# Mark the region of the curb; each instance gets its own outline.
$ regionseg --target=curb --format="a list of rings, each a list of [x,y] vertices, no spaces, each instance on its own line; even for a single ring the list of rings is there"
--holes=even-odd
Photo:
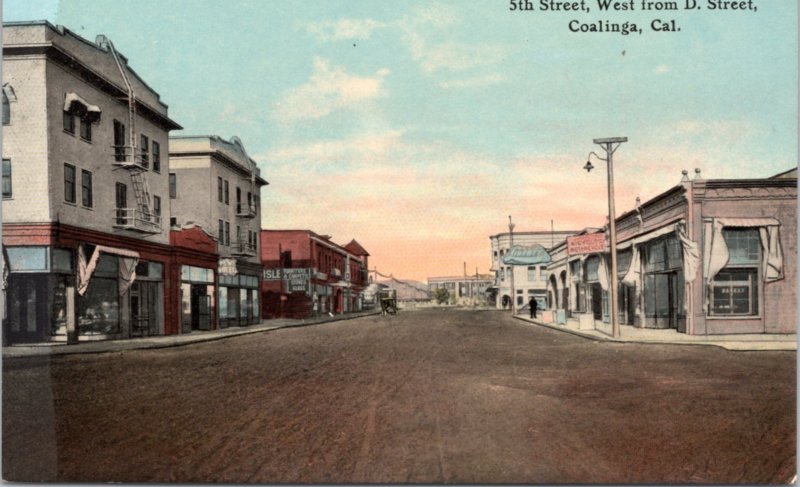
[[[381,312],[368,312],[359,314],[337,315],[332,318],[303,321],[299,323],[289,323],[270,326],[263,322],[257,325],[251,325],[259,328],[243,327],[239,329],[233,328],[228,328],[229,332],[212,335],[196,335],[190,339],[160,342],[141,342],[137,344],[135,340],[114,340],[109,347],[105,348],[82,350],[69,349],[70,345],[57,345],[57,352],[52,346],[19,346],[27,348],[48,351],[40,353],[25,353],[25,351],[18,355],[12,353],[7,355],[6,352],[13,350],[18,347],[3,347],[3,361],[35,358],[85,354],[90,355],[106,353],[118,353],[139,350],[150,350],[179,347],[222,340],[230,338],[268,332],[284,328],[290,328],[310,326],[351,320],[368,316],[377,315]],[[93,343],[91,342],[83,342],[82,344]],[[175,335],[176,339],[182,335]]]
[[[762,349],[745,346],[741,348],[718,342],[709,342],[677,341],[671,340],[659,341],[635,339],[626,339],[616,338],[588,333],[558,325],[547,324],[527,318],[523,316],[516,315],[512,317],[518,320],[535,325],[570,334],[599,342],[627,344],[626,343],[649,345],[667,345],[690,346],[711,346],[721,348],[725,350],[737,352],[797,352],[796,348],[790,348]],[[736,342],[731,340],[731,344],[739,343],[741,344],[749,342],[742,341]],[[783,343],[781,342],[770,342],[773,343]]]

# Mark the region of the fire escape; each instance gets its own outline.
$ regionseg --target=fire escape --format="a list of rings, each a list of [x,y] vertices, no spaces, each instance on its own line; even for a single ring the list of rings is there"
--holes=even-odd
[[[127,200],[127,194],[117,193],[117,205],[114,217],[114,228],[134,231],[147,234],[154,234],[161,233],[161,216],[155,214],[151,209],[151,196],[146,176],[148,169],[148,163],[145,151],[137,151],[135,126],[136,112],[136,101],[133,88],[112,42],[104,36],[98,36],[98,44],[105,44],[109,49],[120,72],[127,89],[127,96],[122,99],[127,101],[129,126],[127,132],[127,144],[125,127],[121,124],[115,124],[114,131],[114,166],[119,169],[126,169],[129,173],[136,203],[134,207],[130,207]]]
[[[233,137],[232,141],[238,145],[244,155],[244,159],[249,167],[250,184],[246,202],[242,202],[240,194],[237,194],[236,209],[236,217],[246,221],[257,217],[257,211],[256,205],[258,190],[256,179],[257,168],[251,161],[238,137]],[[255,256],[257,252],[257,246],[255,241],[250,241],[250,234],[248,230],[248,238],[246,241],[243,234],[237,235],[237,239],[232,252],[234,255],[245,256]],[[256,240],[258,237],[257,232],[253,232]],[[247,227],[249,231],[249,222]]]

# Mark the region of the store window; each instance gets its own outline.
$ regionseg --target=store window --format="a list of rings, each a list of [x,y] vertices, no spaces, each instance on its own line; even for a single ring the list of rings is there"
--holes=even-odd
[[[715,276],[710,288],[710,314],[720,316],[754,316],[759,314],[758,296],[759,292],[759,275],[758,268],[761,258],[761,247],[758,230],[753,228],[732,228],[723,230],[723,237],[728,248],[729,256],[728,264]]]
[[[590,256],[592,257],[587,258],[585,263],[586,269],[586,281],[591,282],[598,281],[599,257],[595,256]]]
[[[119,317],[118,260],[115,256],[101,254],[98,260],[96,268],[86,293],[78,298],[78,333],[84,335],[112,335],[120,332]]]

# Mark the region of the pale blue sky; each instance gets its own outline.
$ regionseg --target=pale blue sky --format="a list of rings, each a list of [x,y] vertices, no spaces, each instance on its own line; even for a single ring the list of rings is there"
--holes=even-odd
[[[271,184],[263,193],[265,228],[311,228],[344,243],[354,236],[371,252],[379,269],[414,278],[461,272],[462,261],[485,272],[489,264],[488,235],[504,231],[510,213],[521,230],[549,229],[551,218],[560,229],[602,226],[606,209],[604,168],[589,174],[581,170],[595,137],[626,136],[630,139],[616,154],[617,208],[620,213],[631,208],[636,195],[646,199],[679,182],[681,169],[701,168],[706,178],[765,177],[797,165],[797,2],[756,0],[758,11],[636,12],[619,15],[597,12],[595,0],[590,13],[511,12],[503,0],[415,1],[246,1],[190,0],[154,1],[67,0],[43,2],[4,0],[4,21],[49,19],[91,40],[105,33],[129,59],[132,67],[159,93],[187,134],[239,135]],[[632,21],[645,31],[639,35],[571,33],[566,26],[571,19]],[[656,33],[648,27],[653,19],[676,19],[680,33]]]

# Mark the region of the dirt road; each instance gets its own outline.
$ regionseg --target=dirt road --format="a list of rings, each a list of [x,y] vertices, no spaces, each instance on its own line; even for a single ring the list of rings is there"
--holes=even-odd
[[[419,483],[737,483],[786,482],[795,474],[795,352],[734,352],[712,347],[599,343],[513,320],[499,311],[426,310],[283,330],[171,349],[5,361],[3,376],[3,473],[6,480],[47,480],[96,482]]]

